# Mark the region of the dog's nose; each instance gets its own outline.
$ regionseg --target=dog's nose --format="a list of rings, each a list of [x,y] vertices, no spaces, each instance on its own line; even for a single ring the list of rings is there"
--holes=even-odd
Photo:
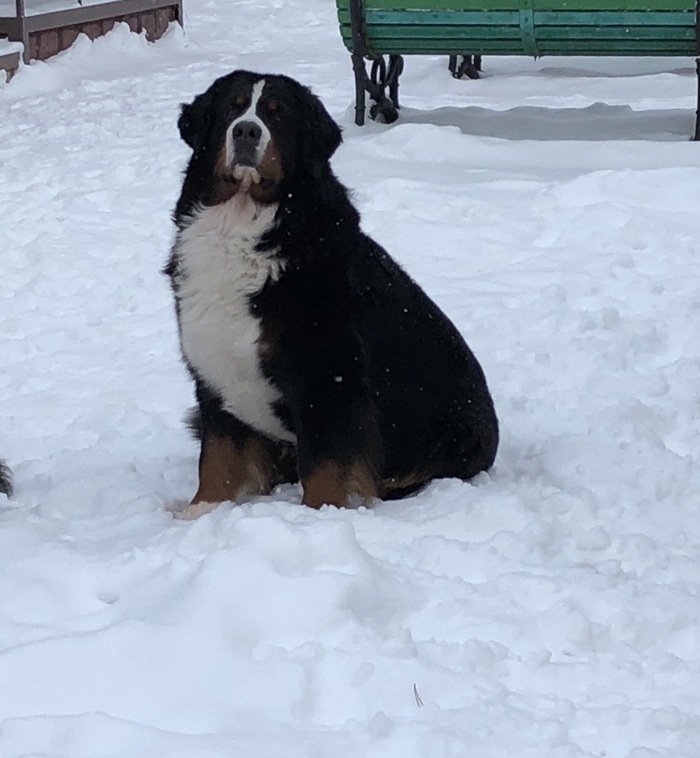
[[[232,132],[232,136],[235,144],[241,144],[241,146],[255,146],[259,141],[262,134],[262,129],[260,125],[252,121],[242,121],[235,125]]]
[[[247,120],[234,124],[231,134],[235,162],[240,165],[256,167],[259,156],[257,154],[260,141],[262,134],[262,129],[259,124],[253,121]]]

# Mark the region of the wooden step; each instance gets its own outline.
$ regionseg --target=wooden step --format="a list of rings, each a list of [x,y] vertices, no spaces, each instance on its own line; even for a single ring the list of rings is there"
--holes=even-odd
[[[9,81],[19,67],[21,51],[20,50],[21,46],[16,43],[10,43],[0,38],[0,82],[4,76],[5,81]]]

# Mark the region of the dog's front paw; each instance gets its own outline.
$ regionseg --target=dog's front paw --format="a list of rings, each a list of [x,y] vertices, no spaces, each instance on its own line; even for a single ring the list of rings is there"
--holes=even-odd
[[[182,510],[173,512],[174,519],[189,521],[196,519],[211,512],[218,507],[221,503],[216,503],[200,501],[191,503]]]

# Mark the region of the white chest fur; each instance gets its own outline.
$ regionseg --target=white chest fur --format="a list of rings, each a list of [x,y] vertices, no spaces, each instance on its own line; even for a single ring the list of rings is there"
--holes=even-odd
[[[179,233],[176,244],[179,266],[177,295],[179,306],[182,349],[187,359],[207,383],[222,396],[226,410],[255,429],[274,439],[293,441],[295,437],[284,428],[270,408],[280,395],[261,373],[259,354],[260,322],[249,311],[249,297],[259,291],[269,278],[276,279],[282,270],[279,261],[268,253],[255,251],[255,246],[274,220],[276,206],[254,207],[251,201],[241,203],[236,197],[226,203],[198,211],[189,225]]]

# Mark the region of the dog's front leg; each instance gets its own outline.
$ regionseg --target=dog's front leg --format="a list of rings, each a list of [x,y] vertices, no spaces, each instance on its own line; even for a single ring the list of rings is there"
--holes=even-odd
[[[303,490],[303,504],[317,509],[325,504],[343,507],[370,502],[378,496],[378,477],[381,449],[375,408],[364,392],[331,392],[317,394],[313,402],[304,403],[298,428],[298,459],[299,475]]]
[[[220,503],[228,501],[240,501],[244,495],[267,493],[270,489],[269,472],[269,462],[263,445],[253,434],[241,441],[222,431],[209,429],[205,427],[202,431],[201,448],[199,462],[199,487],[189,506],[176,516],[181,519],[191,520],[214,510]]]
[[[289,284],[281,283],[268,303],[269,308],[279,313],[297,312],[296,318],[269,320],[266,325],[265,367],[281,394],[285,411],[296,440],[297,471],[303,490],[303,504],[315,508],[327,504],[345,508],[357,502],[370,502],[378,496],[378,482],[383,466],[380,425],[369,376],[368,357],[359,332],[351,317],[356,308],[355,295],[339,273],[331,269],[304,273],[313,286],[320,281],[323,287],[301,285],[298,279],[291,278]]]
[[[378,497],[376,476],[371,465],[365,461],[358,460],[350,464],[342,464],[332,461],[326,461],[316,464],[307,475],[302,477],[303,497],[302,501],[304,505],[317,509],[326,504],[341,507],[347,507],[354,504],[354,499],[365,504]]]

